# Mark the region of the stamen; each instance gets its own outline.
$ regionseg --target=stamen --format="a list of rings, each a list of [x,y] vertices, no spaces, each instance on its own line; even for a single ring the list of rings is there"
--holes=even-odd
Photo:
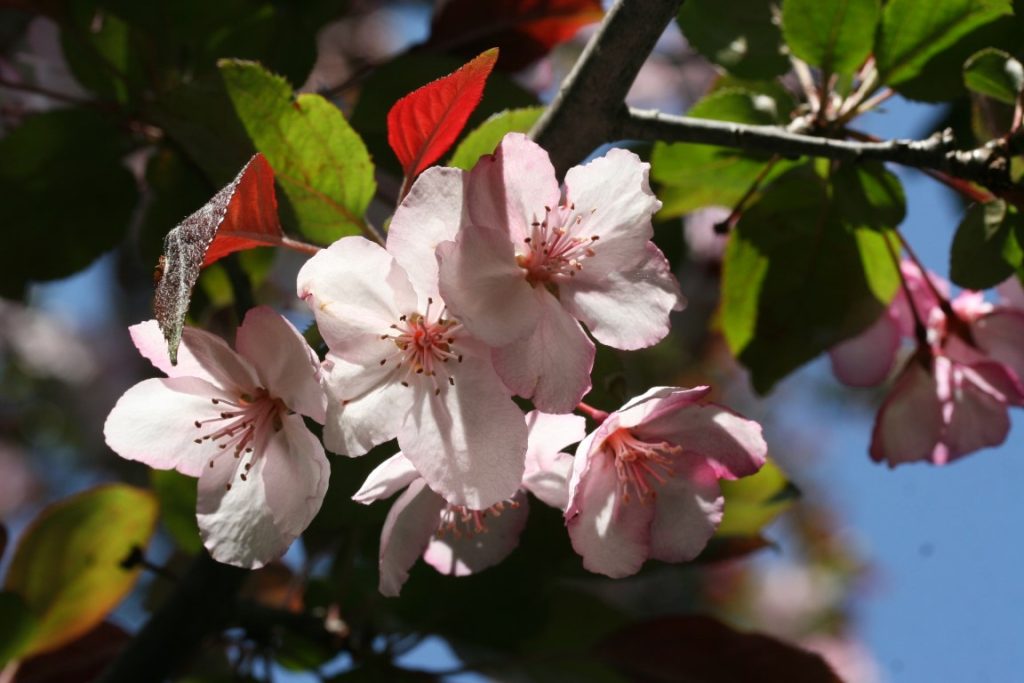
[[[620,428],[611,434],[604,442],[604,449],[613,458],[623,503],[628,504],[635,498],[642,504],[654,501],[657,494],[656,486],[663,483],[674,474],[673,465],[674,459],[683,451],[680,446],[664,442],[647,442],[636,437],[626,428]]]

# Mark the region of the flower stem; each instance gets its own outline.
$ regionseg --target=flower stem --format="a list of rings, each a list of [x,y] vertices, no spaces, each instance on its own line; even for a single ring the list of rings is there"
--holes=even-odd
[[[576,409],[599,424],[603,423],[608,418],[609,413],[593,407],[582,401],[578,404]]]
[[[928,344],[927,335],[927,329],[917,308],[916,303],[911,290],[902,270],[900,258],[889,239],[885,239],[885,244],[894,263],[906,298],[914,321],[914,331],[915,337],[920,347],[927,348]],[[923,276],[927,279],[927,273],[923,270],[921,270]],[[901,242],[903,241],[902,235],[900,236]],[[921,268],[918,263],[917,268]]]

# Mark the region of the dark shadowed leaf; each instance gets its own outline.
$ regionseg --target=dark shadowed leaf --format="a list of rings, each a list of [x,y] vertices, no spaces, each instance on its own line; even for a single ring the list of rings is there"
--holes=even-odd
[[[890,230],[902,220],[904,213],[903,191],[897,179],[876,163],[841,167],[830,175],[807,164],[780,176],[742,216],[725,252],[722,292],[722,327],[731,350],[750,371],[755,389],[762,394],[795,369],[841,341],[855,335],[874,322],[888,304],[898,288],[898,276],[885,241],[893,239]]]
[[[1011,13],[1010,0],[944,0],[940,2],[930,2],[919,0],[890,0],[883,11],[875,46],[875,55],[881,81],[902,91],[899,85],[916,77],[931,59],[956,45],[960,39],[982,26]]]
[[[498,56],[496,48],[481,54],[454,72],[424,85],[398,100],[387,115],[388,142],[401,164],[407,183],[411,183],[413,179],[445,153],[458,137],[472,112],[480,102],[486,82]]]
[[[608,663],[634,680],[649,683],[748,683],[752,681],[784,681],[788,683],[842,683],[840,679],[820,656],[765,635],[739,632],[712,618],[699,616],[667,616],[629,625],[612,634],[593,650],[593,656]]]
[[[784,0],[782,4],[782,30],[787,44],[795,56],[827,73],[852,74],[870,54],[873,39],[880,12],[880,0]]]
[[[1015,207],[1009,206],[1000,199],[986,204],[976,204],[969,207],[955,234],[951,251],[950,277],[956,285],[970,289],[983,290],[994,286],[1006,279],[1022,266],[1024,238],[1024,222]]]
[[[0,252],[0,295],[17,298],[30,280],[46,280],[68,276],[83,268],[120,241],[126,231],[137,197],[136,182],[120,160],[124,151],[123,136],[114,123],[95,110],[64,109],[31,116],[0,140],[0,221],[4,226],[4,245]]]
[[[164,527],[182,552],[193,554],[199,552],[202,546],[196,519],[197,482],[195,478],[185,476],[173,470],[158,470],[154,469],[150,471],[151,484],[160,504],[160,518]]]
[[[0,523],[0,561],[2,561],[4,556],[8,540],[8,532],[6,526],[2,523]]]
[[[513,132],[528,132],[543,112],[543,107],[528,107],[526,108],[507,110],[493,115],[463,139],[448,162],[448,165],[466,170],[470,170],[483,155],[492,154],[506,133]]]
[[[117,656],[131,638],[122,628],[109,622],[102,622],[82,636],[58,649],[31,658],[21,663],[12,683],[88,683],[97,679]]]
[[[752,79],[769,79],[789,71],[789,63],[785,54],[781,32],[773,18],[773,3],[768,0],[686,0],[679,11],[678,21],[683,33],[692,46],[705,57],[738,77]]]
[[[546,55],[555,45],[568,40],[583,26],[601,20],[603,13],[601,0],[494,0],[487,2],[476,0],[452,0],[443,5],[432,21],[430,39],[426,45],[435,49],[471,56],[492,47],[500,48],[499,70],[517,71]]]
[[[286,194],[295,213],[299,230],[315,242],[327,244],[343,236],[358,234],[364,230],[363,215],[376,190],[373,165],[363,142],[350,126],[338,108],[319,95],[305,93],[296,96],[288,82],[254,63],[223,59],[220,63],[221,75],[238,117],[257,150],[265,155],[275,172],[277,181]]]
[[[701,553],[694,561],[703,564],[707,564],[741,559],[764,549],[777,547],[772,541],[758,534],[750,536],[716,536],[711,538]]]
[[[140,569],[125,570],[120,564],[134,548],[145,548],[153,532],[158,510],[156,498],[148,491],[124,485],[115,484],[96,488],[58,502],[45,509],[29,527],[19,541],[6,578],[5,588],[20,595],[39,623],[22,654],[32,655],[53,650],[73,641],[99,624],[133,587]]]
[[[232,182],[219,191],[211,200],[167,234],[157,282],[154,305],[156,317],[167,341],[172,362],[176,362],[177,351],[192,291],[201,269],[229,253],[258,246],[279,244],[283,236],[278,217],[272,170],[264,157],[258,153],[249,161]]]
[[[37,620],[20,595],[10,591],[0,591],[0,671],[8,661],[18,658],[30,643],[37,626]]]
[[[965,63],[963,69],[964,82],[967,88],[976,93],[994,98],[1007,104],[1015,104],[1024,88],[1024,66],[1016,59],[1004,51],[993,48],[987,48],[972,55]]]

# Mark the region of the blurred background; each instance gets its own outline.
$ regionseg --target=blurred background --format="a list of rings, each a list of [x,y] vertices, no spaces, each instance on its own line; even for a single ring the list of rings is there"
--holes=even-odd
[[[764,423],[773,459],[799,494],[759,536],[764,547],[753,553],[724,541],[705,561],[680,568],[652,563],[632,579],[613,582],[585,575],[564,539],[557,513],[536,510],[518,551],[506,564],[469,579],[445,578],[420,565],[397,602],[376,596],[376,542],[386,508],[361,509],[346,500],[387,449],[357,461],[333,459],[332,494],[304,542],[247,587],[254,599],[281,609],[339,616],[346,626],[346,645],[339,650],[308,643],[264,643],[250,633],[230,632],[193,667],[193,680],[339,680],[364,666],[404,666],[444,680],[487,680],[462,668],[506,657],[499,680],[620,680],[577,663],[562,669],[533,655],[561,646],[572,648],[632,620],[672,613],[708,613],[739,629],[766,633],[822,654],[847,681],[1011,681],[1024,669],[1023,497],[1024,465],[1020,419],[1005,444],[942,468],[914,464],[894,471],[871,462],[866,452],[881,391],[844,389],[821,358],[784,381],[768,397],[756,397],[713,326],[723,239],[712,228],[729,210],[712,208],[658,223],[656,240],[671,259],[690,302],[665,342],[641,353],[601,353],[592,404],[607,410],[648,385],[714,383],[718,400]],[[129,343],[127,326],[151,317],[152,275],[164,233],[206,201],[241,165],[229,139],[201,135],[216,128],[216,58],[255,58],[303,92],[319,92],[339,106],[372,152],[381,189],[370,210],[378,226],[392,210],[401,177],[384,139],[384,113],[399,96],[453,69],[503,35],[468,40],[444,31],[432,1],[184,2],[161,17],[129,2],[0,2],[0,136],[0,203],[5,241],[0,309],[0,518],[14,541],[46,504],[112,479],[157,488],[166,513],[147,560],[179,572],[196,549],[187,482],[156,476],[115,456],[103,443],[102,423],[121,392],[153,372]],[[258,300],[276,306],[301,327],[311,320],[293,294],[299,256],[256,249],[206,271],[192,309],[194,323],[227,334],[235,325],[230,269],[243,271]],[[518,35],[521,54],[507,49],[470,129],[492,112],[548,102],[595,27],[583,19],[550,45],[535,45]],[[643,68],[628,98],[631,105],[683,114],[719,77],[672,24]],[[894,169],[905,185],[908,211],[902,230],[927,266],[947,276],[949,246],[964,204],[942,185],[912,170]],[[924,137],[956,112],[895,98],[857,124],[880,137]],[[139,627],[166,592],[165,579],[147,572],[110,621],[129,632]],[[23,198],[18,179],[36,166],[46,211]],[[10,136],[24,126],[37,126],[31,135]],[[49,264],[27,269],[25,259]]]

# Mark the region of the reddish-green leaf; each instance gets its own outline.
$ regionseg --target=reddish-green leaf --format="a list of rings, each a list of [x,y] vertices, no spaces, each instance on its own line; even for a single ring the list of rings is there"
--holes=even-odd
[[[167,341],[171,360],[175,362],[179,343],[193,288],[202,268],[233,252],[260,246],[280,244],[283,236],[278,214],[271,167],[263,155],[255,154],[233,181],[217,193],[211,200],[168,233],[164,240],[164,251],[158,271],[154,306],[157,319]]]
[[[443,6],[432,22],[429,46],[465,54],[474,54],[491,46],[497,46],[501,52],[498,68],[507,71],[517,71],[546,55],[556,45],[571,39],[582,26],[599,21],[603,15],[601,0],[493,0],[487,3],[476,0],[452,0]]]
[[[151,492],[124,485],[109,485],[87,491],[49,506],[22,535],[12,560],[4,587],[22,598],[37,622],[30,640],[20,649],[19,656],[29,656],[59,648],[81,636],[103,621],[132,588],[140,569],[125,569],[120,565],[134,547],[146,547],[154,529],[158,512],[157,502]]]
[[[13,683],[83,683],[96,680],[113,661],[131,638],[122,628],[109,622],[103,622],[82,636],[57,650],[30,658],[22,662],[16,672]]]
[[[498,49],[492,49],[484,52],[453,73],[429,83],[400,99],[388,112],[388,142],[400,161],[408,183],[449,149],[458,136],[472,112],[480,102],[485,84],[498,56]]]
[[[611,634],[594,649],[595,656],[625,675],[629,679],[654,683],[684,681],[699,681],[703,683],[745,683],[749,681],[785,681],[789,683],[842,683],[840,679],[820,656],[765,635],[739,632],[711,618],[698,616],[667,616],[629,625]]]

